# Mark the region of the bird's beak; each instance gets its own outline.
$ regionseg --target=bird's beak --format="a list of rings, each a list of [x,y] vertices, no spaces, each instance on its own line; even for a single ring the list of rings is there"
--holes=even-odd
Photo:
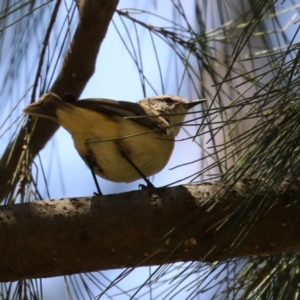
[[[200,100],[196,100],[185,104],[186,108],[190,109],[197,105],[201,103],[206,102],[206,99],[198,99]]]
[[[45,108],[41,102],[39,101],[29,105],[23,109],[23,112],[27,114],[39,117],[48,118],[53,120],[57,120],[57,118],[55,112]]]

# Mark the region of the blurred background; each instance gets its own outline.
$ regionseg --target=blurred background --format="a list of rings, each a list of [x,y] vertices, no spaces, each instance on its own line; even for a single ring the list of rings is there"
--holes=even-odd
[[[278,117],[276,108],[297,96],[299,27],[299,4],[293,1],[227,1],[207,0],[184,1],[176,0],[154,1],[120,0],[100,49],[93,76],[88,82],[80,98],[106,98],[135,102],[145,97],[162,94],[178,95],[189,100],[204,98],[208,99],[206,107],[196,107],[187,118],[193,121],[181,130],[171,159],[163,170],[151,178],[155,186],[174,185],[216,180],[222,178],[238,179],[241,173],[241,160],[245,159],[244,153],[249,154],[246,166],[249,170],[249,175],[261,174],[258,168],[250,169],[254,164],[254,157],[249,149],[253,149],[261,130],[268,128],[261,125],[267,112],[273,113],[273,126],[286,111],[282,110]],[[270,291],[276,280],[266,283],[266,277],[259,277],[259,270],[267,265],[267,260],[239,260],[212,264],[195,262],[129,270],[114,270],[38,280],[24,280],[10,284],[1,283],[2,299],[53,299],[249,299],[258,299],[264,290],[265,299],[271,299],[274,295]],[[36,87],[35,100],[48,91],[57,77],[79,21],[77,5],[81,1],[5,0],[0,5],[0,78],[1,82],[0,99],[0,153],[4,153],[13,143],[27,119],[21,112],[30,102],[43,47],[43,42],[55,5],[60,5],[50,35]],[[92,196],[96,189],[90,172],[75,150],[71,136],[63,128],[59,128],[43,149],[38,153],[31,167],[32,181],[31,188],[25,188],[27,195],[16,195],[16,202],[31,201],[37,198],[46,199],[87,196]],[[97,178],[104,194],[120,193],[137,189],[141,181],[126,184],[110,182]],[[297,286],[295,282],[295,289],[291,289],[289,294],[279,293],[283,299],[296,294]],[[265,174],[275,174],[279,170],[272,169],[273,161],[266,168]],[[13,188],[5,197],[7,203],[17,192]],[[251,278],[242,277],[250,268]],[[286,168],[282,178],[289,172],[290,168]],[[286,165],[288,158],[281,164]]]

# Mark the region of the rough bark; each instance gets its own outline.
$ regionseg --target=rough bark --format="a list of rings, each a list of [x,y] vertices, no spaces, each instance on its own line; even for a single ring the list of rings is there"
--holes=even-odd
[[[88,0],[80,2],[80,20],[68,52],[65,57],[63,65],[57,78],[50,90],[51,91],[61,96],[66,93],[70,93],[77,98],[79,97],[88,81],[94,72],[95,65],[99,49],[107,31],[111,19],[118,3],[118,0]],[[0,202],[7,194],[13,190],[19,177],[13,174],[18,171],[19,159],[22,153],[24,144],[25,128],[22,128],[17,137],[6,149],[0,161]],[[59,125],[46,119],[39,118],[31,136],[30,150],[33,158],[39,152],[58,129]]]
[[[0,207],[0,281],[12,281],[24,278],[38,278],[125,267],[157,265],[182,261],[197,261],[210,262],[251,255],[268,255],[300,250],[299,193],[299,185],[291,185],[286,182],[277,188],[265,187],[261,189],[255,188],[260,184],[254,180],[242,180],[234,185],[219,183],[152,189],[98,197],[44,201]]]

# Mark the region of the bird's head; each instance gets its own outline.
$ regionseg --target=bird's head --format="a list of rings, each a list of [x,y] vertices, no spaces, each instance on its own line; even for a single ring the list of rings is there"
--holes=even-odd
[[[174,131],[175,137],[178,133],[181,125],[188,111],[195,106],[206,101],[207,100],[200,100],[189,102],[181,97],[175,96],[164,95],[160,96],[156,96],[144,99],[139,102],[139,103],[149,115],[155,115],[160,116],[165,119],[169,126],[173,126],[172,130]],[[174,125],[179,125],[175,126]]]

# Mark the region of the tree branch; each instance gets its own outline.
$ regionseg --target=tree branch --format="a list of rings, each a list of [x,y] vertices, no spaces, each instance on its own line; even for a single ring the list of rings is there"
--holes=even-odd
[[[81,1],[80,10],[80,20],[69,50],[64,59],[64,63],[58,76],[50,91],[62,96],[65,93],[70,93],[76,97],[79,97],[88,81],[94,72],[95,64],[100,46],[105,36],[109,24],[119,0],[113,0],[109,1],[103,0],[88,0],[86,1]],[[18,171],[19,158],[21,157],[24,144],[25,128],[22,128],[17,137],[6,149],[0,161],[0,200],[4,199],[8,193],[14,189],[18,180],[18,176],[13,177],[14,173]],[[39,118],[32,134],[31,139],[31,149],[32,159],[42,149],[58,128],[59,125],[46,119]]]
[[[137,266],[157,265],[182,261],[204,261],[208,262],[252,255],[267,255],[300,250],[299,196],[300,187],[286,182],[273,191],[268,186],[256,194],[249,203],[249,196],[254,193],[255,180],[238,181],[234,186],[220,182],[195,186],[180,186],[169,188],[149,189],[99,197],[44,201],[0,207],[0,281],[12,281],[24,278],[36,278],[63,275],[100,270]]]

